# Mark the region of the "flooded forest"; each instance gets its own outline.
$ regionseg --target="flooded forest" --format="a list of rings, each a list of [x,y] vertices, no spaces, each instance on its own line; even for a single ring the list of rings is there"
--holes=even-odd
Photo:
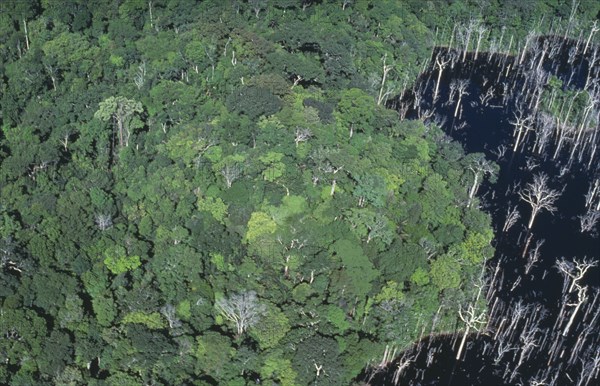
[[[445,385],[485,384],[572,385],[582,386],[596,384],[600,370],[600,274],[598,266],[600,255],[599,229],[600,209],[600,46],[589,42],[600,29],[595,23],[587,35],[571,38],[565,33],[538,35],[532,31],[523,42],[502,42],[502,38],[487,51],[479,51],[479,45],[486,28],[474,24],[454,26],[448,45],[436,47],[426,68],[413,87],[388,103],[404,118],[423,119],[443,128],[448,137],[458,141],[471,153],[479,154],[470,168],[474,178],[469,189],[471,199],[476,194],[482,195],[481,206],[493,216],[496,252],[479,281],[471,284],[478,288],[477,297],[460,312],[456,334],[439,336],[423,333],[423,339],[403,354],[383,374],[376,370],[369,374],[374,384]],[[476,306],[485,297],[486,311]],[[519,49],[510,55],[511,46]]]

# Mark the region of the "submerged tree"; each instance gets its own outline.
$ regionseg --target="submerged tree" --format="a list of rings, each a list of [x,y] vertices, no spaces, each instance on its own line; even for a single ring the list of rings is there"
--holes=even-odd
[[[528,203],[532,208],[530,219],[528,223],[528,229],[531,229],[534,221],[539,212],[543,210],[553,212],[557,209],[554,205],[555,201],[559,198],[562,192],[548,188],[548,176],[542,173],[534,176],[533,182],[528,183],[525,188],[518,193],[522,200]]]
[[[495,174],[497,173],[498,169],[497,165],[485,159],[485,155],[482,153],[475,153],[467,157],[470,161],[468,165],[469,170],[473,173],[473,182],[469,191],[469,196],[468,207],[471,207],[474,198],[477,193],[478,189],[486,175],[492,175],[492,183],[495,179]]]

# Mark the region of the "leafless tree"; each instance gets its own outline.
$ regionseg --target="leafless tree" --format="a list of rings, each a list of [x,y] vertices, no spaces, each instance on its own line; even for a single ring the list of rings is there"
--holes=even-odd
[[[437,246],[434,242],[427,238],[423,237],[419,240],[419,244],[421,247],[425,252],[427,256],[427,260],[429,260],[435,256],[438,253]]]
[[[248,2],[249,4],[252,8],[255,14],[256,18],[259,18],[259,13],[264,9],[267,7],[267,1],[265,0],[249,0]]]
[[[221,174],[224,178],[226,183],[226,188],[231,188],[232,185],[235,180],[239,179],[242,173],[241,171],[241,167],[237,164],[233,165],[227,164],[221,169]]]
[[[16,252],[17,246],[11,236],[4,238],[0,238],[0,269],[7,268],[19,272],[23,272],[24,265],[22,261],[18,261]]]
[[[488,106],[490,100],[494,97],[495,93],[495,88],[491,85],[486,91],[485,93],[480,94],[479,98],[480,104],[484,106]]]
[[[597,266],[598,262],[599,261],[587,258],[579,259],[574,259],[572,262],[567,260],[564,257],[557,261],[556,266],[559,271],[566,277],[570,278],[570,284],[568,292],[572,292],[581,279],[585,276],[586,272],[591,268]]]
[[[555,127],[555,122],[553,117],[549,114],[541,112],[536,115],[535,128],[535,140],[532,152],[539,154],[543,154],[550,140]]]
[[[69,128],[68,128],[64,130],[62,136],[59,140],[60,143],[63,147],[66,152],[68,150],[69,140],[73,134]]]
[[[463,53],[462,58],[463,63],[466,59],[466,57],[470,43],[471,37],[478,23],[475,19],[471,19],[468,24],[459,26],[457,33],[457,38],[461,41]]]
[[[589,47],[594,34],[599,31],[600,31],[600,26],[598,26],[598,20],[594,20],[594,21],[591,27],[590,32],[583,51],[583,55],[585,55],[586,54]]]
[[[521,65],[522,64],[525,57],[525,55],[528,51],[528,48],[531,43],[535,37],[536,36],[536,32],[532,30],[530,30],[527,35],[525,41],[520,57],[519,61],[519,65]]]
[[[393,65],[389,64],[386,64],[387,54],[385,54],[382,58],[383,65],[382,72],[382,76],[379,93],[378,95],[377,104],[380,105],[387,96],[390,93],[384,93],[384,90],[387,77],[389,72],[393,69]]]
[[[398,365],[397,368],[394,373],[393,380],[393,384],[396,385],[399,383],[402,374],[410,365],[410,364],[414,362],[415,358],[414,356],[406,355],[406,354],[402,356],[402,358],[398,361]]]
[[[368,233],[366,242],[367,244],[374,239],[380,237],[389,226],[387,220],[383,216],[378,214],[374,217],[373,221],[370,221],[367,225]]]
[[[547,377],[536,376],[534,377],[532,377],[529,381],[529,385],[532,386],[543,386],[548,385],[546,378]]]
[[[569,319],[562,333],[562,336],[567,336],[574,321],[581,307],[588,299],[587,292],[588,287],[580,285],[580,281],[589,269],[597,265],[599,261],[585,258],[581,260],[576,259],[572,262],[571,262],[563,258],[558,261],[556,265],[560,273],[564,275],[566,279],[570,279],[570,285],[563,301],[563,307],[566,306],[573,307],[573,310]],[[576,291],[577,301],[569,303],[567,299],[574,290]],[[564,283],[567,284],[568,280]]]
[[[481,274],[473,285],[478,289],[478,291],[473,302],[469,303],[465,311],[461,305],[459,309],[459,318],[466,324],[456,357],[457,361],[461,358],[462,352],[464,348],[467,337],[471,330],[474,330],[480,332],[482,327],[486,326],[486,312],[479,309],[479,300],[485,284],[483,276],[484,272],[482,270]]]
[[[295,137],[294,141],[297,148],[299,144],[299,143],[308,141],[312,136],[312,132],[309,128],[305,128],[297,127],[295,131]]]
[[[463,96],[469,94],[467,90],[469,83],[469,81],[465,79],[463,79],[456,81],[452,81],[450,85],[451,91],[451,93],[453,88],[458,95],[458,98],[456,106],[454,113],[454,117],[457,117],[458,115],[462,100]]]
[[[96,214],[95,217],[95,222],[99,229],[102,231],[106,230],[112,227],[113,223],[112,220],[112,216],[109,214]]]
[[[571,5],[571,9],[567,23],[564,35],[563,34],[563,39],[567,39],[572,29],[573,29],[577,22],[577,16],[576,18],[577,11],[579,7],[580,1],[578,0],[572,0]]]
[[[435,63],[438,69],[438,75],[435,88],[434,91],[433,98],[434,104],[437,100],[439,95],[439,86],[440,84],[443,71],[448,64],[451,60],[451,56],[446,56],[442,57],[441,53],[438,53],[438,54],[435,59]]]
[[[590,186],[585,196],[585,204],[586,208],[591,209],[598,211],[600,210],[600,179],[597,178]]]
[[[479,51],[480,49],[481,43],[487,31],[487,28],[483,25],[481,23],[477,23],[475,27],[475,31],[477,35],[475,53],[474,60],[477,60]]]
[[[175,307],[171,304],[165,304],[167,305],[163,306],[160,310],[167,320],[171,329],[178,328],[182,326],[182,323],[176,315],[176,311]]]
[[[331,185],[330,196],[334,195],[337,183],[336,174],[344,169],[344,165],[337,166],[332,161],[339,154],[339,150],[335,149],[335,150],[324,148],[314,150],[310,157],[316,165],[312,179],[315,186],[324,176],[329,176],[332,180]]]
[[[523,331],[520,336],[521,350],[518,361],[514,370],[513,375],[526,359],[528,359],[532,351],[536,347],[538,347],[538,343],[536,335],[539,331],[538,327],[531,326]]]
[[[518,192],[521,199],[529,204],[532,208],[531,215],[528,224],[528,229],[531,229],[532,226],[536,217],[543,209],[553,213],[557,209],[554,205],[555,201],[560,197],[561,193],[560,191],[550,189],[548,186],[548,175],[541,173],[534,176],[533,182],[527,184],[525,188]]]
[[[516,205],[508,208],[506,218],[503,227],[502,231],[507,232],[516,222],[520,217],[520,213],[518,209]]]
[[[528,274],[533,266],[538,260],[539,262],[540,254],[540,249],[542,245],[543,245],[545,240],[542,239],[537,241],[535,246],[530,252],[529,250],[528,258],[527,262],[525,266],[525,273]]]
[[[600,68],[597,64],[600,54],[600,45],[595,45],[591,51],[591,55],[587,59],[589,67],[588,75],[587,75],[585,84],[583,89],[588,89],[591,83],[598,79],[598,75],[600,72]]]
[[[531,65],[535,65],[535,61],[537,58],[537,65],[535,68],[539,70],[542,66],[543,62],[551,48],[551,39],[544,39],[542,43],[533,47],[534,56],[533,54]]]
[[[45,68],[52,81],[53,89],[55,92],[57,89],[57,87],[59,72],[57,67],[50,64],[44,64],[44,68]]]
[[[476,195],[480,185],[486,175],[492,175],[495,171],[494,164],[486,159],[483,154],[478,154],[474,160],[468,167],[473,174],[473,182],[471,187],[469,191],[469,198],[468,202],[467,207],[471,207],[473,200],[474,196]]]
[[[247,291],[242,293],[232,295],[228,298],[220,298],[215,302],[215,306],[218,312],[226,319],[235,323],[238,339],[248,328],[257,324],[262,316],[266,311],[266,307],[259,302],[255,291]]]
[[[142,88],[145,83],[146,71],[146,63],[144,59],[138,67],[136,72],[133,78],[135,84],[139,91]]]
[[[503,144],[502,144],[498,146],[497,149],[491,151],[491,153],[495,155],[497,160],[501,160],[505,155],[507,150],[507,147]]]
[[[504,341],[503,341],[499,343],[497,347],[496,352],[494,359],[494,364],[497,365],[501,362],[504,356],[505,355],[511,351],[515,350],[518,348],[508,342]]]
[[[580,223],[580,229],[582,233],[587,232],[591,232],[596,224],[600,218],[600,211],[589,210],[583,215],[579,215]]]
[[[574,281],[575,286],[577,290],[577,301],[574,303],[567,303],[567,306],[575,307],[574,308],[568,321],[562,333],[563,336],[567,336],[571,327],[580,308],[588,299],[587,292],[588,287],[579,285],[578,283]]]
[[[515,128],[513,135],[515,137],[515,141],[513,147],[513,152],[516,152],[518,148],[521,143],[525,138],[527,132],[533,130],[531,123],[532,117],[526,114],[522,105],[518,105],[516,110],[514,114],[515,120],[510,122]]]
[[[481,326],[485,324],[485,311],[478,312],[473,304],[469,304],[466,310],[460,309],[459,312],[459,316],[465,324],[465,328],[458,351],[456,357],[457,360],[461,358],[462,353],[467,337],[471,330],[480,331]]]
[[[587,386],[592,380],[597,378],[600,371],[600,350],[596,348],[595,353],[591,353],[585,356],[581,359],[582,363],[580,376],[576,386]]]
[[[303,249],[307,244],[307,240],[305,239],[302,240],[297,238],[293,239],[289,242],[284,242],[280,235],[276,238],[278,242],[283,249],[284,265],[284,277],[288,278],[289,276],[290,261],[295,253],[296,253]]]

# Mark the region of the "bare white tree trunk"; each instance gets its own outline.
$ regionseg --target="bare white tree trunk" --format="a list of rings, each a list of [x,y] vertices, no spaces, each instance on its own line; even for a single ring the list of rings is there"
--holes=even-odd
[[[437,101],[439,94],[439,87],[441,80],[442,74],[444,69],[450,61],[450,58],[446,58],[445,60],[440,58],[440,54],[438,53],[435,60],[435,64],[437,65],[438,69],[438,75],[434,92],[433,98],[434,104],[436,100]]]
[[[543,174],[534,175],[534,179],[532,183],[528,183],[525,188],[518,193],[522,200],[530,204],[532,211],[528,224],[528,229],[531,229],[537,214],[542,210],[546,210],[552,212],[556,210],[554,203],[560,196],[561,192],[549,188],[547,184],[548,179],[547,175]]]
[[[258,302],[258,299],[254,291],[249,291],[233,295],[229,298],[224,298],[218,299],[215,303],[215,307],[224,318],[235,323],[237,332],[238,339],[248,328],[253,326],[258,323],[261,317],[266,312],[266,307]]]
[[[378,96],[377,105],[381,105],[382,102],[384,98],[384,88],[387,76],[389,72],[393,69],[393,65],[386,65],[386,62],[387,54],[385,54],[382,59],[383,63],[383,72],[382,77],[379,94]]]

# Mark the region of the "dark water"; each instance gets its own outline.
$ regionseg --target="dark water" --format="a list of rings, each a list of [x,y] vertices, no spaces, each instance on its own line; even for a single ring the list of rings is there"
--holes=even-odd
[[[461,336],[440,337],[422,341],[403,357],[415,360],[400,375],[398,385],[495,385],[532,384],[535,380],[558,385],[575,384],[582,371],[594,371],[593,367],[583,368],[584,360],[600,352],[600,340],[598,332],[591,333],[581,348],[577,343],[598,304],[592,304],[594,292],[600,285],[599,267],[589,269],[581,283],[590,285],[587,317],[580,311],[568,336],[563,338],[554,326],[560,311],[564,280],[555,267],[557,259],[600,258],[600,242],[598,238],[598,223],[593,233],[581,233],[577,216],[585,213],[584,196],[593,180],[600,177],[598,156],[589,169],[576,162],[568,166],[566,150],[556,161],[547,155],[531,155],[532,141],[527,142],[522,152],[512,153],[513,125],[509,122],[513,119],[519,90],[527,90],[530,73],[519,67],[515,58],[502,55],[480,55],[477,61],[469,54],[466,61],[444,69],[438,100],[433,104],[433,92],[438,74],[437,68],[429,70],[421,76],[414,89],[391,103],[397,108],[410,103],[407,118],[416,118],[415,93],[422,94],[421,110],[428,109],[435,112],[431,119],[441,125],[447,134],[462,144],[468,153],[481,152],[501,166],[496,184],[484,184],[479,191],[482,208],[492,215],[496,235],[495,242],[496,254],[488,264],[491,276],[495,267],[501,265],[492,296],[488,297],[488,309],[494,311],[487,332],[469,338],[462,360],[455,360]],[[497,360],[498,342],[493,339],[494,331],[501,329],[502,315],[511,317],[510,311],[518,301],[527,306],[530,318],[538,321],[537,345],[517,367],[523,342],[516,330],[512,339],[515,348]],[[514,183],[527,184],[539,171],[548,174],[550,188],[564,190],[556,205],[556,213],[542,212],[536,219],[531,232],[526,231],[531,208],[519,199]],[[573,53],[574,42],[561,41],[561,48],[557,55],[543,62],[543,69],[576,88],[582,88],[590,68],[587,58],[579,55],[569,62],[569,55]],[[455,103],[447,103],[451,81],[460,79],[469,79],[468,95],[463,95],[461,117],[454,119]],[[526,257],[521,257],[528,237],[530,251],[537,241],[543,239],[539,261],[525,274]],[[369,379],[372,385],[394,385],[394,374],[402,358]],[[503,83],[518,91],[513,93],[497,92],[484,106],[479,98],[491,84],[499,87]],[[508,232],[502,233],[507,208],[517,205],[522,216]],[[560,341],[562,355],[552,355],[552,339]],[[503,156],[498,157],[498,150],[503,144],[507,149]],[[515,325],[520,330],[529,322],[525,319]],[[569,357],[576,347],[579,359]],[[600,381],[593,378],[590,385]],[[549,145],[550,153],[555,146]]]

